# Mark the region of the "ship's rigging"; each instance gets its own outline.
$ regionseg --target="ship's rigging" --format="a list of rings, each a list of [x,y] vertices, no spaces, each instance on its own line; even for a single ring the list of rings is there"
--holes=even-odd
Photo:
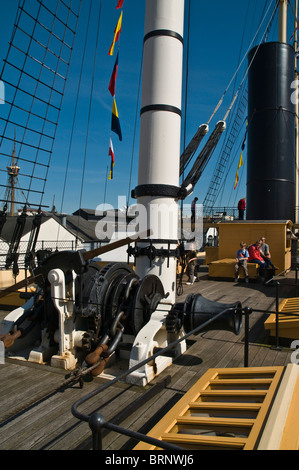
[[[12,142],[16,150],[15,164],[21,168],[18,174],[19,179],[22,183],[20,189],[24,195],[26,201],[14,199],[13,203],[42,209],[47,178],[52,156],[55,139],[74,43],[82,1],[66,1],[50,2],[21,0],[19,4],[15,20],[13,32],[6,57],[3,62],[1,74],[1,79],[5,84],[6,89],[5,106],[5,115],[1,114],[2,129],[0,143],[1,150],[0,157],[2,161],[10,157]],[[17,128],[16,138],[13,137]],[[4,203],[11,202],[4,199]]]
[[[20,201],[16,199],[13,203],[43,209],[46,184],[53,152],[53,148],[68,74],[81,7],[81,1],[51,3],[38,1],[34,7],[32,2],[22,0],[19,4],[12,37],[4,63],[1,78],[7,85],[6,115],[2,117],[3,127],[0,158],[11,156],[11,145],[13,141],[13,132],[18,128],[16,165],[20,167],[19,175],[21,183],[20,189],[25,199]],[[209,187],[203,202],[207,209],[213,207],[223,188],[232,164],[233,148],[238,145],[238,139],[244,128],[246,119],[247,92],[245,71],[241,84],[229,103],[227,111],[222,119],[226,124],[225,140],[215,162]],[[195,186],[209,163],[221,138],[221,126],[217,123],[212,134],[196,159],[192,162],[197,149],[204,137],[202,130],[205,125],[201,126],[182,154],[180,172],[182,179],[182,186],[186,186],[192,182]],[[250,46],[255,42],[267,39],[279,1],[266,0],[259,27]],[[246,57],[246,52],[232,79],[211,116],[206,121],[208,126],[223,104],[223,99],[237,79],[237,75]],[[188,84],[188,71],[186,81],[185,121],[184,125],[186,131]],[[189,1],[188,31],[192,26],[189,19],[192,14],[192,0]],[[133,160],[132,156],[128,195],[130,192]],[[83,190],[85,167],[82,171],[81,195]],[[6,207],[8,197],[3,197],[3,206]],[[63,186],[62,207],[65,194],[65,184]],[[11,70],[15,80],[11,81]],[[70,158],[68,154],[67,172]],[[86,159],[86,142],[84,154]],[[189,57],[186,61],[187,70]]]
[[[246,126],[247,96],[248,92],[247,87],[247,76],[250,65],[246,66],[244,74],[240,84],[236,92],[233,92],[233,97],[224,116],[223,120],[217,123],[213,132],[195,160],[187,176],[185,176],[186,169],[196,152],[199,145],[204,137],[208,132],[209,124],[222,105],[225,96],[228,92],[230,88],[236,81],[238,73],[247,56],[248,52],[255,42],[266,42],[279,5],[279,0],[275,2],[273,0],[269,5],[265,2],[264,9],[260,23],[251,43],[242,59],[239,63],[237,69],[207,123],[200,126],[197,132],[181,156],[180,171],[183,180],[182,185],[186,187],[191,184],[194,188],[198,182],[204,170],[208,164],[220,140],[222,134],[227,126],[226,137],[216,163],[214,169],[209,187],[203,202],[206,211],[212,210],[219,194],[225,183],[224,178],[229,170],[230,159],[233,154],[233,149],[242,131]],[[261,31],[263,36],[258,40]]]
[[[11,204],[11,215],[13,215],[15,206],[20,204],[24,209],[17,219],[17,223],[13,233],[6,259],[6,268],[13,266],[14,275],[18,275],[18,248],[25,224],[28,208],[35,208],[37,214],[32,221],[32,229],[26,255],[26,268],[34,266],[35,247],[40,225],[46,184],[67,80],[82,1],[59,1],[55,4],[38,0],[34,2],[23,0],[19,2],[11,40],[1,73],[1,79],[6,85],[5,114],[1,116],[2,128],[0,143],[0,157],[1,161],[9,157],[11,144],[14,144],[12,162],[7,168],[9,173],[8,183],[1,186],[6,188],[1,217],[1,227],[5,223],[8,204]],[[18,192],[23,195],[23,200],[18,200],[15,189],[18,182]]]

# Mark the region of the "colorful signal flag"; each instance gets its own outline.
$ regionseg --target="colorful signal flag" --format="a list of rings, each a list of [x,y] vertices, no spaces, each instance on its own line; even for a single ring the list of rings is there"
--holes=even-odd
[[[116,104],[115,97],[113,99],[112,117],[111,126],[111,130],[116,133],[119,137],[119,140],[122,141],[122,135],[121,130],[118,113]]]
[[[120,32],[121,34],[122,20],[122,12],[121,12],[117,25],[114,32],[114,38],[109,50],[109,55],[112,56],[114,52],[115,43],[119,40]]]

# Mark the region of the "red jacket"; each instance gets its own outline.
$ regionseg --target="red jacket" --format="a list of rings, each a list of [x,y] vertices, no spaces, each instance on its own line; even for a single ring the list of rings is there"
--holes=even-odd
[[[245,210],[246,206],[245,198],[244,198],[240,200],[238,204],[238,210]]]
[[[257,259],[264,262],[264,260],[261,256],[260,251],[260,247],[257,247],[256,245],[252,245],[248,247],[249,256],[248,261],[249,263],[249,261]]]

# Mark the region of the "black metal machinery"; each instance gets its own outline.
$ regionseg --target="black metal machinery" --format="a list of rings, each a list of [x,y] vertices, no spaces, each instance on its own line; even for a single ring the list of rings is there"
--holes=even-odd
[[[91,367],[103,361],[103,366],[114,353],[117,360],[123,350],[130,351],[136,338],[143,328],[148,325],[154,312],[165,309],[168,297],[158,276],[148,275],[141,280],[129,264],[120,262],[108,264],[102,268],[94,261],[84,261],[83,252],[63,252],[48,255],[33,272],[39,287],[35,296],[24,309],[23,313],[18,313],[12,320],[7,331],[0,330],[0,337],[6,346],[13,351],[18,350],[19,346],[29,345],[39,341],[43,361],[55,357],[66,362],[65,369],[70,369],[85,361]],[[192,330],[202,324],[208,322],[211,329],[225,329],[239,334],[242,322],[241,303],[225,304],[210,301],[200,295],[190,294],[184,302],[171,305],[164,316],[164,331],[170,342],[184,333]],[[95,375],[102,371],[103,367],[95,368]],[[214,317],[225,311],[215,322]],[[166,344],[161,339],[161,347]],[[74,360],[70,362],[70,355]]]
[[[236,302],[231,304],[226,304],[212,301],[203,297],[201,294],[189,294],[184,303],[176,303],[168,315],[166,322],[166,326],[169,332],[176,333],[182,329],[187,333],[197,328],[202,325],[208,325],[204,328],[207,330],[212,329],[231,331],[238,335],[240,332],[242,324],[242,306],[240,302]],[[223,311],[223,315],[218,315]],[[219,318],[215,319],[216,315]]]

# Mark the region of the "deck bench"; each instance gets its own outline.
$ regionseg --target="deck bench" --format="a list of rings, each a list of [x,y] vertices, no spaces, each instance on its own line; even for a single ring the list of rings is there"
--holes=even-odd
[[[234,258],[227,258],[211,262],[209,265],[209,278],[215,279],[219,278],[230,279],[235,279],[234,268],[236,262]],[[248,275],[249,279],[255,280],[259,278],[259,267],[257,263],[247,263],[248,269]],[[239,278],[244,279],[244,273],[242,269],[239,269]]]

